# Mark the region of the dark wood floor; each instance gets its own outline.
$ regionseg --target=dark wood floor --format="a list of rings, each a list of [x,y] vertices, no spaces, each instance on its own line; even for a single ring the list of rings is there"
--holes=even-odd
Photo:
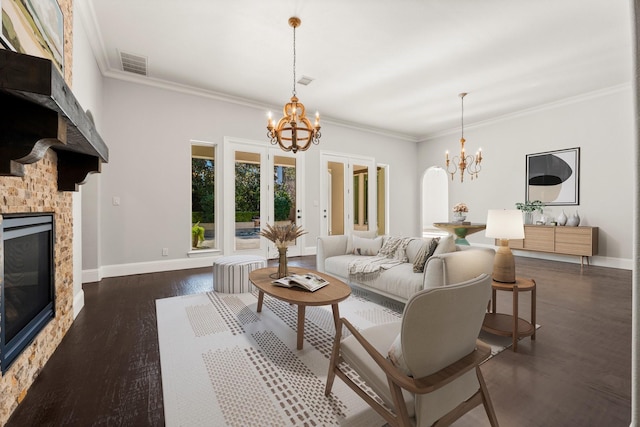
[[[538,286],[537,315],[540,328],[535,342],[526,338],[519,343],[519,352],[504,351],[484,364],[482,368],[501,426],[512,426],[630,426],[631,362],[631,271],[590,266],[581,269],[579,265],[517,257],[518,276],[535,278]],[[155,299],[208,291],[212,286],[211,268],[198,269],[103,279],[100,283],[85,284],[85,306],[60,345],[6,426],[163,426],[164,420],[155,308]],[[480,406],[457,422],[455,426],[480,426],[489,425]],[[315,257],[292,258],[292,264],[314,268]],[[510,311],[510,294],[499,294],[498,310]],[[522,317],[529,316],[529,295],[524,293],[521,300]]]

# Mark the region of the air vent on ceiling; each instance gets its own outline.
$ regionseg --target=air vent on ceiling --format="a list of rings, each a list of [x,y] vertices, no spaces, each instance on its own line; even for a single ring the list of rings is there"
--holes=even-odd
[[[142,75],[147,77],[147,58],[143,56],[128,53],[124,52],[120,52],[121,63],[123,71],[129,72]]]
[[[305,86],[311,83],[314,79],[314,78],[306,76],[303,75],[298,81],[297,83]]]

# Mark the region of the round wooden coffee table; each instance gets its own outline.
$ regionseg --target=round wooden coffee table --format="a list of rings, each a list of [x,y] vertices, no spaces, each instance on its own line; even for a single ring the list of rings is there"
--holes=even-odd
[[[277,267],[270,267],[254,270],[249,275],[249,280],[259,289],[257,309],[257,313],[262,311],[263,298],[265,293],[273,297],[298,306],[297,327],[297,350],[303,349],[305,313],[306,306],[314,306],[331,305],[334,319],[334,323],[337,327],[339,316],[338,303],[349,297],[351,289],[348,285],[332,276],[312,270],[301,268],[289,268],[289,274],[299,274],[310,273],[318,275],[328,281],[329,285],[315,291],[311,292],[295,287],[289,288],[273,285],[272,283],[274,279],[271,275],[275,276],[277,272]]]

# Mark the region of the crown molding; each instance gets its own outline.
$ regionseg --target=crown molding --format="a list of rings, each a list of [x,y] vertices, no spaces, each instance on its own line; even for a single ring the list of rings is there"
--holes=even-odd
[[[497,124],[517,118],[541,112],[598,98],[612,94],[632,90],[631,81],[606,88],[593,91],[556,101],[505,114],[500,116],[465,125],[465,130],[481,128]],[[426,142],[441,137],[459,133],[461,128],[457,127],[435,133],[424,135],[420,138],[418,138],[418,142]]]

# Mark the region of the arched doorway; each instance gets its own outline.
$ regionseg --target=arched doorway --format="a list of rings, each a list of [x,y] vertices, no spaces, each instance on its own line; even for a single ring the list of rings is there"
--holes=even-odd
[[[422,202],[421,208],[422,228],[422,233],[424,237],[431,237],[445,235],[443,231],[438,229],[433,226],[434,222],[448,222],[448,183],[446,171],[438,166],[431,166],[423,174],[421,186]]]

